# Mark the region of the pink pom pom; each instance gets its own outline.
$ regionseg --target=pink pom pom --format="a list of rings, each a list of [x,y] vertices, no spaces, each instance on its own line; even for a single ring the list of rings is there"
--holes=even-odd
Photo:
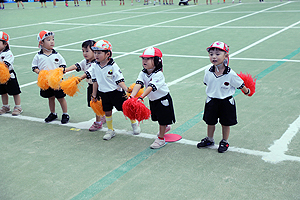
[[[151,112],[144,104],[138,101],[137,102],[137,98],[129,98],[131,99],[127,99],[123,104],[122,109],[123,107],[123,112],[125,116],[132,120],[136,120],[140,122],[144,120],[146,120],[150,118]]]
[[[241,74],[237,74],[244,82],[245,86],[250,89],[250,93],[249,96],[252,96],[255,92],[256,82],[256,78],[254,79],[251,74],[247,73],[248,74],[245,74],[241,72],[239,73]]]

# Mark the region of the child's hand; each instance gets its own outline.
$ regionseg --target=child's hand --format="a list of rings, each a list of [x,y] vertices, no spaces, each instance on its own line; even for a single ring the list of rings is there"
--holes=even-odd
[[[127,89],[127,93],[132,93],[132,89],[128,88]]]
[[[250,96],[250,89],[248,87],[248,92],[244,93],[246,96]]]
[[[81,77],[77,77],[78,82],[81,82],[82,78]]]
[[[144,102],[143,98],[141,96],[139,97],[138,97],[137,101],[141,102],[142,104]]]
[[[91,96],[91,100],[94,102],[97,102],[97,98],[95,96]]]

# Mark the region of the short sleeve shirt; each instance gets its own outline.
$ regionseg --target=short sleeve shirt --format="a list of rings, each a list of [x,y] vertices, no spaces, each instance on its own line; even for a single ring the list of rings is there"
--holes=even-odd
[[[169,89],[166,83],[165,82],[165,78],[161,70],[153,72],[149,76],[146,70],[142,70],[139,74],[139,75],[136,81],[137,84],[141,84],[142,86],[146,88],[150,85],[153,89],[152,90],[147,96],[151,102],[165,96],[169,93]]]
[[[206,92],[207,96],[211,98],[224,99],[230,96],[234,95],[236,89],[239,89],[243,88],[244,84],[243,80],[229,67],[226,67],[223,74],[219,76],[216,76],[214,72],[215,72],[215,67],[213,66],[210,68],[205,70],[204,80],[204,84],[208,87],[206,87]]]
[[[101,92],[110,92],[115,90],[122,91],[122,88],[118,85],[120,82],[124,82],[124,78],[122,73],[119,67],[114,61],[111,57],[110,60],[107,64],[106,66],[102,67],[99,62],[92,63],[91,67],[89,68],[87,73],[89,73],[91,77],[93,82],[97,82],[98,84],[98,90]]]
[[[11,51],[12,50],[7,49],[9,50],[4,51],[0,53],[0,61],[4,62],[8,68],[9,70],[13,70],[14,57]]]
[[[87,62],[86,58],[85,60],[84,58],[82,61],[75,64],[76,68],[76,71],[84,71],[84,72],[88,70],[95,61],[96,60],[90,61],[92,62]],[[87,77],[86,80],[89,84],[92,84],[92,80],[91,79]]]
[[[44,54],[42,50],[41,51],[37,53],[33,59],[32,64],[32,70],[36,69],[37,68],[40,70],[52,70],[61,67],[66,67],[66,63],[64,59],[59,53],[54,50],[51,51],[53,52],[49,55]]]

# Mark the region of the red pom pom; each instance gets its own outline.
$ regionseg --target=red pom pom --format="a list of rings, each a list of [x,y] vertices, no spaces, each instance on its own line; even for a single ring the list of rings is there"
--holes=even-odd
[[[251,96],[255,93],[256,81],[257,79],[256,78],[254,79],[251,74],[247,73],[248,74],[243,74],[241,71],[240,74],[236,74],[244,81],[245,86],[250,89],[250,93],[249,96]]]
[[[144,104],[138,101],[137,102],[137,98],[129,98],[131,99],[127,99],[123,104],[122,109],[123,107],[123,112],[125,116],[132,120],[136,120],[140,122],[141,121],[146,120],[150,118],[151,112]]]

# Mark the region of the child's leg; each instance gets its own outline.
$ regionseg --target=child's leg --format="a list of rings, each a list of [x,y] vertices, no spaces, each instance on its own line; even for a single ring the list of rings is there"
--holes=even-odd
[[[112,111],[105,111],[106,121],[108,129],[113,130],[114,130],[113,127],[112,115]]]
[[[2,100],[2,104],[4,105],[8,105],[8,102],[9,98],[7,92],[6,94],[2,94],[1,96]]]
[[[108,130],[104,136],[103,137],[104,140],[109,140],[115,136],[115,132],[113,128],[112,121],[112,111],[105,111],[106,121],[108,129]]]
[[[51,97],[48,98],[49,108],[51,113],[55,113],[55,96]]]
[[[168,126],[164,125],[160,125],[159,128],[159,133],[158,137],[162,139],[163,139],[165,134],[166,128]]]
[[[223,139],[227,141],[229,137],[230,130],[230,126],[223,126],[222,124],[222,133]]]
[[[67,103],[65,99],[66,98],[61,98],[57,99],[59,102],[61,106],[62,110],[64,114],[67,114]]]
[[[13,95],[15,104],[16,106],[20,106],[21,102],[21,99],[19,94],[17,95]]]
[[[21,107],[21,99],[19,94],[17,95],[13,95],[15,104],[14,111],[12,113],[13,116],[17,116],[23,112],[23,111]]]
[[[209,138],[213,138],[214,137],[215,125],[208,125],[207,128],[207,135]]]

